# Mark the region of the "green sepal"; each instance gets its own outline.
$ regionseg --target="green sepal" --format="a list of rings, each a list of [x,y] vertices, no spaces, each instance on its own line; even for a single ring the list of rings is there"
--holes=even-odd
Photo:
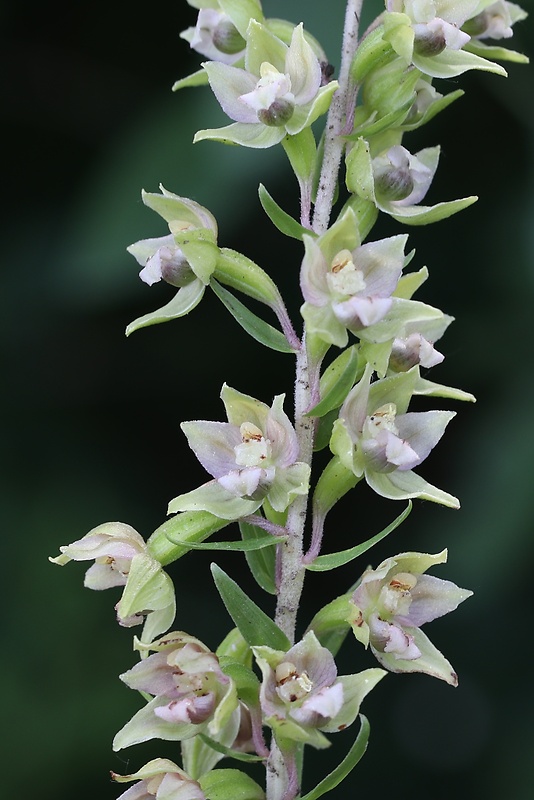
[[[376,204],[374,188],[374,180],[372,166],[372,162],[369,143],[364,138],[358,138],[349,152],[346,157],[346,185],[349,192],[357,194],[361,198],[366,201]]]
[[[316,165],[316,157],[317,149],[315,139],[311,127],[307,127],[294,135],[287,135],[281,142],[295,174],[299,181],[307,182],[311,180],[315,171]]]
[[[361,242],[363,242],[372,229],[378,217],[378,210],[374,202],[365,199],[353,193],[344,205],[339,217],[343,215],[349,207],[355,215],[357,223],[358,231]]]
[[[402,130],[407,131],[412,131],[422,126],[427,123],[439,113],[444,110],[455,101],[466,93],[462,90],[456,90],[445,95],[433,101],[425,112],[420,117],[416,122],[411,123],[407,122],[401,125]]]
[[[264,800],[265,794],[263,790],[252,778],[238,770],[234,769],[215,769],[199,778],[199,784],[206,797],[206,800]]]
[[[265,149],[280,143],[286,132],[280,127],[270,127],[259,123],[243,123],[235,122],[220,128],[198,130],[193,139],[193,144],[202,141],[214,141],[229,145],[242,146],[260,149]]]
[[[366,76],[370,72],[383,66],[393,60],[396,56],[391,44],[383,39],[384,26],[380,25],[363,38],[356,51],[350,67],[350,74],[351,78],[355,83],[360,84]]]
[[[320,382],[320,390],[321,400],[311,410],[307,412],[306,416],[322,417],[329,412],[341,406],[347,395],[358,379],[359,374],[363,372],[359,364],[359,357],[357,345],[353,345],[345,351],[330,364],[321,377]]]
[[[515,63],[526,64],[530,63],[529,57],[524,54],[496,45],[486,45],[476,39],[472,39],[463,49],[476,55],[491,60],[496,59]]]
[[[144,204],[156,212],[168,223],[179,221],[191,225],[193,229],[204,228],[216,233],[217,227],[216,220],[208,210],[194,201],[187,198],[183,198],[167,190],[160,184],[161,193],[148,192],[142,190],[142,199]]]
[[[218,283],[212,279],[210,285],[216,295],[238,323],[250,336],[263,345],[278,352],[295,353],[285,336],[281,332],[249,310],[244,304]]]
[[[391,209],[392,203],[387,210],[391,217],[397,221],[409,225],[425,225],[440,221],[449,217],[467,208],[478,200],[478,196],[470,196],[461,199],[439,203],[433,206],[419,206],[419,205],[403,207],[397,206],[393,212]]]
[[[298,222],[279,206],[264,186],[261,183],[258,190],[260,202],[266,214],[277,229],[287,236],[302,241],[303,234],[313,235],[313,233]]]
[[[402,275],[392,296],[403,299],[411,299],[414,294],[428,278],[428,268],[424,265],[420,270]]]
[[[294,24],[286,20],[277,18],[269,18],[264,21],[265,27],[272,33],[288,45],[290,44],[295,26]],[[305,40],[312,48],[319,61],[327,61],[326,55],[319,41],[311,34],[307,30],[303,30],[303,35]]]
[[[155,311],[142,316],[131,322],[127,327],[125,332],[127,336],[139,329],[185,316],[199,304],[205,292],[205,286],[201,280],[194,280],[185,286],[181,287],[171,301]]]
[[[275,552],[271,549],[262,549],[258,551],[254,550],[245,551],[245,556],[250,570],[257,583],[263,590],[272,595],[276,595],[275,570]],[[240,520],[239,525],[244,544],[248,542],[253,543],[262,539],[263,535],[261,528]]]
[[[337,786],[346,778],[362,758],[366,751],[370,732],[370,726],[368,720],[364,715],[360,714],[360,728],[357,737],[349,751],[341,763],[313,789],[300,798],[303,800],[315,800],[334,789]]]
[[[218,0],[218,6],[231,20],[234,25],[243,38],[246,38],[247,32],[251,18],[260,23],[264,23],[264,17],[259,0]]]
[[[218,591],[228,612],[244,638],[250,646],[266,645],[278,650],[287,651],[291,646],[287,637],[274,622],[270,617],[266,615],[224,571],[215,564],[211,564],[211,570]]]
[[[223,756],[247,763],[253,763],[265,761],[264,757],[238,751],[229,747],[226,747],[215,740],[204,734],[198,734],[199,739],[210,748]]]
[[[213,277],[221,283],[239,291],[248,296],[272,308],[278,306],[281,301],[280,294],[276,285],[266,272],[250,259],[238,252],[227,248],[221,248]]]
[[[414,395],[421,395],[435,397],[443,397],[456,400],[471,402],[476,402],[476,397],[471,393],[455,388],[433,382],[423,378],[420,378],[415,387],[414,391]]]
[[[305,565],[308,570],[320,572],[331,570],[344,565],[357,558],[396,529],[407,517],[412,509],[412,503],[410,500],[405,510],[389,525],[380,532],[361,544],[345,550],[319,556],[310,564]]]
[[[347,593],[335,599],[323,607],[313,618],[306,631],[313,630],[321,645],[327,648],[335,658],[351,628],[351,621],[355,614],[355,607],[351,600],[351,593]]]
[[[147,541],[147,552],[164,566],[176,560],[189,551],[188,542],[199,542],[203,541],[214,533],[228,525],[230,521],[216,516],[206,511],[187,511],[175,515],[156,529]]]
[[[208,85],[208,75],[204,69],[201,69],[181,79],[178,79],[172,86],[172,92],[177,91],[183,88],[194,88],[200,86],[204,86]]]
[[[243,541],[229,541],[207,542],[188,542],[187,547],[189,549],[231,551],[244,552],[258,550],[268,547],[271,547],[287,540],[287,536],[272,536],[268,534],[262,537],[253,540]]]

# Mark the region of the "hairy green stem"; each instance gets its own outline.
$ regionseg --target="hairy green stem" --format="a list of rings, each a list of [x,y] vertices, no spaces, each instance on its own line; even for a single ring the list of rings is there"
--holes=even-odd
[[[313,222],[313,230],[319,234],[323,233],[327,230],[330,217],[341,158],[345,143],[340,134],[344,128],[347,112],[351,110],[354,101],[352,83],[350,77],[350,67],[358,42],[358,32],[363,0],[348,0],[346,8],[345,21],[342,48],[342,57],[339,78],[339,88],[333,98],[328,115],[325,132],[325,142],[323,162],[318,187]]]
[[[351,100],[350,66],[357,44],[359,20],[363,0],[347,0],[338,93],[334,96],[327,120],[324,156],[314,212],[313,229],[318,233],[324,233],[328,227],[344,142],[340,135]],[[287,523],[288,539],[280,546],[279,561],[279,585],[275,621],[291,642],[295,641],[296,621],[304,580],[303,548],[308,496],[298,496],[289,508]],[[312,460],[315,420],[304,415],[314,403],[314,388],[316,381],[311,374],[314,366],[310,361],[305,331],[302,346],[297,354],[295,384],[295,428],[299,444],[299,460],[311,465]],[[270,756],[267,763],[267,800],[292,800],[297,794],[296,776],[273,739]]]

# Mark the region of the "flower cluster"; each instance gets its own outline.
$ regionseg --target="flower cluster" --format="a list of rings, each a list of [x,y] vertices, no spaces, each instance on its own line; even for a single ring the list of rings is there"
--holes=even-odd
[[[206,60],[198,71],[177,82],[174,88],[208,84],[231,124],[198,131],[195,138],[261,149],[281,144],[300,185],[300,224],[281,208],[262,185],[259,198],[267,215],[281,233],[301,241],[304,251],[300,272],[302,337],[297,336],[278,287],[268,272],[240,253],[220,246],[215,216],[196,201],[167,191],[142,193],[143,200],[169,227],[165,235],[136,242],[127,249],[137,261],[144,284],[166,283],[177,291],[169,303],[129,324],[127,332],[187,315],[210,288],[236,321],[260,344],[295,358],[295,421],[284,410],[285,394],[276,394],[271,405],[224,384],[220,394],[228,421],[191,420],[180,424],[191,450],[212,479],[171,499],[168,510],[172,516],[145,541],[130,525],[107,522],[61,550],[53,562],[90,561],[84,584],[91,589],[123,588],[116,610],[120,626],[145,625],[133,644],[140,660],[119,678],[147,701],[114,737],[114,751],[154,739],[181,743],[182,765],[158,757],[130,775],[111,775],[118,782],[135,782],[118,800],[293,800],[300,795],[299,763],[304,745],[327,748],[330,735],[351,727],[365,698],[387,672],[422,672],[456,686],[458,676],[420,628],[453,610],[473,593],[425,573],[447,557],[407,551],[354,574],[353,589],[321,607],[299,641],[295,631],[305,570],[320,571],[347,564],[393,530],[409,512],[372,539],[336,553],[320,556],[326,516],[337,501],[354,487],[394,500],[422,499],[458,509],[459,499],[419,476],[419,468],[438,443],[456,412],[445,410],[410,410],[414,395],[473,401],[473,395],[430,381],[424,372],[442,363],[445,354],[435,347],[453,320],[440,309],[412,298],[429,275],[426,266],[411,272],[407,233],[368,237],[380,213],[410,227],[437,222],[472,205],[474,196],[426,205],[441,155],[438,145],[411,152],[403,143],[403,136],[425,124],[463,94],[458,90],[444,96],[432,85],[433,78],[453,78],[472,68],[506,75],[494,59],[524,61],[524,56],[484,41],[510,38],[513,25],[527,16],[519,6],[503,0],[385,0],[385,9],[358,43],[355,14],[348,14],[338,83],[319,43],[300,25],[265,17],[259,0],[187,0],[198,12],[197,22],[181,35]],[[256,583],[277,599],[273,620],[217,564],[211,565],[215,585],[235,626],[214,650],[182,629],[169,632],[176,610],[173,582],[162,567],[196,549],[242,551]],[[335,656],[349,631],[374,654],[380,666],[339,676]],[[362,716],[356,740],[342,763],[309,796],[318,796],[338,784],[364,753],[370,726]],[[315,483],[311,500],[311,545],[304,553],[313,451],[329,447],[333,456]],[[267,793],[242,770],[218,768],[222,758],[266,764]],[[275,312],[280,327],[274,328],[231,293],[235,290]],[[205,540],[237,520],[241,539],[221,542]],[[349,197],[332,220],[341,164]],[[322,141],[316,141],[315,121],[330,112]],[[280,261],[274,248],[265,257]]]

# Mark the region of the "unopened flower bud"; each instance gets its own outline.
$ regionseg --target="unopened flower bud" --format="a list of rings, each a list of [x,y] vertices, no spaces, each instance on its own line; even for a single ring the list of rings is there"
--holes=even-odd
[[[213,32],[213,44],[219,51],[225,54],[232,55],[240,52],[245,49],[246,43],[234,25],[229,19],[223,18],[217,25]]]
[[[268,109],[260,109],[258,112],[258,117],[259,121],[268,126],[273,127],[278,127],[283,126],[292,118],[294,111],[294,104],[286,99],[280,98],[274,101],[269,107]]]

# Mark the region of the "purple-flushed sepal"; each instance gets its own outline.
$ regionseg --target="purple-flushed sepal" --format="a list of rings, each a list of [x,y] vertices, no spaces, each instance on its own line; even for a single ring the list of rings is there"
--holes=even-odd
[[[452,685],[457,685],[457,676],[450,664],[420,629],[423,625],[456,609],[458,605],[474,593],[468,590],[461,589],[452,582],[424,574],[433,565],[447,562],[447,550],[435,555],[416,553],[403,553],[385,560],[375,570],[367,569],[352,597],[353,612],[350,616],[352,627],[356,638],[372,651],[383,667],[394,672],[422,672],[441,679]]]

